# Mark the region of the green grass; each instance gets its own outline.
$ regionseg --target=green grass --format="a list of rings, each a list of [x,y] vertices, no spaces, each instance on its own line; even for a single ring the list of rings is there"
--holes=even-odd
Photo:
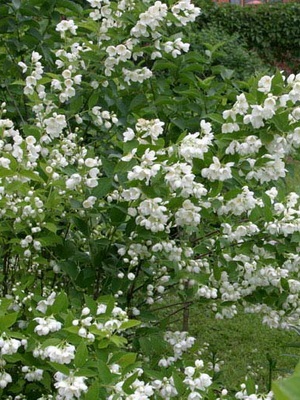
[[[204,352],[204,357],[208,362],[213,355],[224,362],[221,371],[220,380],[227,388],[236,389],[244,382],[246,376],[252,376],[262,390],[268,390],[270,371],[269,373],[271,359],[276,365],[273,371],[272,378],[275,379],[291,372],[300,357],[300,353],[298,348],[287,348],[286,345],[290,343],[300,342],[300,338],[296,332],[276,329],[272,329],[262,324],[260,316],[256,315],[252,315],[238,314],[235,318],[228,320],[216,320],[213,315],[206,311],[204,307],[199,308],[193,307],[190,312],[190,333],[197,338],[200,346],[205,343],[209,343],[209,350]],[[283,354],[290,354],[294,356],[288,356]]]
[[[240,389],[240,384],[245,382],[245,376],[253,378],[261,391],[269,391],[270,379],[274,380],[287,375],[292,372],[300,357],[300,337],[296,332],[270,328],[262,323],[261,316],[257,315],[240,313],[232,319],[219,320],[215,319],[213,313],[204,305],[190,307],[189,326],[189,333],[196,338],[199,349],[203,349],[208,342],[209,348],[203,351],[200,357],[207,363],[215,359],[220,360],[225,363],[221,366],[221,371],[218,379],[225,388],[235,391]],[[170,324],[173,330],[182,330],[182,312],[174,315],[176,319]],[[299,348],[293,347],[288,349],[287,344],[299,342]],[[162,318],[173,311],[170,307],[169,313],[163,312]],[[270,363],[273,363],[272,372],[270,377]]]

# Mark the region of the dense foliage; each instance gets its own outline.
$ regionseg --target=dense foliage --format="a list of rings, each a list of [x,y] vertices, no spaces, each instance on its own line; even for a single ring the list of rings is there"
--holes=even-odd
[[[289,160],[300,146],[300,75],[285,77],[280,73],[238,84],[231,80],[232,71],[223,68],[215,69],[217,76],[207,76],[213,64],[213,52],[191,51],[184,33],[200,14],[200,10],[187,0],[172,3],[88,0],[84,6],[67,0],[13,0],[1,6],[1,75],[0,164],[1,263],[0,344],[0,396],[4,399],[108,400],[187,399],[230,399],[234,396],[212,379],[214,374],[204,366],[193,337],[184,331],[168,332],[167,321],[158,320],[157,312],[166,297],[173,298],[186,312],[191,302],[206,303],[220,319],[234,317],[239,303],[246,312],[262,314],[263,322],[273,327],[285,327],[298,323],[300,314],[299,245],[300,221],[299,194],[286,192],[284,182]],[[235,396],[239,399],[257,399],[256,387],[248,382]]]
[[[222,28],[209,24],[208,26],[198,30],[193,30],[189,35],[189,41],[192,49],[196,51],[200,54],[205,54],[205,53],[211,57],[210,69],[206,72],[208,76],[218,76],[222,70],[225,68],[232,71],[232,75],[235,80],[246,80],[253,76],[258,76],[268,73],[272,73],[276,70],[270,67],[267,63],[263,61],[256,51],[249,49],[246,41],[241,38],[237,33],[228,33]]]
[[[217,25],[222,30],[230,34],[237,34],[246,41],[250,49],[254,48],[267,60],[279,60],[277,61],[289,60],[294,69],[299,68],[299,59],[300,55],[298,42],[296,38],[300,38],[300,28],[298,23],[300,16],[300,4],[296,3],[278,3],[261,5],[258,7],[241,7],[237,5],[230,5],[225,4],[221,6],[211,2],[200,2],[203,11],[202,18],[198,20],[201,28],[211,24]]]

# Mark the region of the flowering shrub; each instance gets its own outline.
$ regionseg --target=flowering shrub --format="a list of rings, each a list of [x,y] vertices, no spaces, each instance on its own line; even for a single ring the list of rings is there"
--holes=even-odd
[[[166,295],[179,296],[183,304],[206,301],[218,318],[232,318],[237,312],[237,303],[247,312],[262,314],[263,322],[272,327],[286,327],[299,321],[299,196],[295,193],[286,194],[284,183],[289,160],[300,145],[300,75],[287,77],[278,74],[245,84],[245,94],[230,85],[228,76],[222,71],[229,99],[219,96],[225,85],[210,78],[202,79],[204,56],[190,52],[183,32],[200,14],[200,10],[187,0],[167,4],[125,1],[107,2],[88,0],[85,9],[73,2],[58,1],[55,7],[47,11],[47,1],[39,0],[32,3],[14,1],[3,9],[9,19],[22,21],[18,28],[27,39],[28,16],[34,16],[35,28],[41,38],[42,45],[25,42],[25,47],[33,47],[27,56],[15,49],[18,72],[12,71],[7,83],[6,100],[1,106],[0,132],[1,275],[0,332],[1,399],[109,399],[231,399],[228,391],[214,383],[196,350],[195,339],[186,332],[163,332],[157,321],[156,309]],[[238,399],[261,399],[251,388],[242,386]],[[57,21],[57,12],[64,16]]]

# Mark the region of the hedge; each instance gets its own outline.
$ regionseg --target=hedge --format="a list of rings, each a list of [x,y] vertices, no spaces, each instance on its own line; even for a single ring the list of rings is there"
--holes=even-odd
[[[237,5],[224,4],[222,6],[209,2],[198,1],[202,9],[202,16],[198,19],[199,27],[202,28],[211,24],[216,25],[229,34],[238,33],[247,43],[249,47],[259,50],[261,54],[270,57],[270,55],[280,60],[287,55],[295,57],[300,57],[300,48],[299,44],[300,38],[300,3],[290,3],[282,4],[278,3],[261,5],[257,7],[251,6],[242,7]]]

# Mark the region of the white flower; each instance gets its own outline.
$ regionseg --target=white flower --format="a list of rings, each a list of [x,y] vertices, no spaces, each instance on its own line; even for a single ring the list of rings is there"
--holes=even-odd
[[[60,330],[62,326],[62,323],[56,320],[52,317],[47,317],[45,318],[39,317],[33,319],[38,322],[38,324],[35,328],[34,331],[40,336],[47,335],[51,332],[55,332]]]
[[[74,35],[76,35],[76,31],[78,27],[78,26],[75,25],[73,20],[62,20],[56,27],[56,31],[60,32],[62,38],[64,38],[67,31],[69,31]]]
[[[94,205],[97,199],[95,196],[90,196],[84,201],[83,202],[83,206],[85,209],[92,208]]]
[[[200,8],[196,7],[192,4],[190,0],[180,0],[173,6],[172,6],[171,10],[176,19],[180,22],[175,24],[181,27],[181,25],[185,26],[186,24],[190,22],[194,22],[197,17],[201,14],[201,12]]]
[[[135,274],[131,273],[127,273],[129,274],[127,276],[130,281],[133,281],[135,278]]]
[[[87,167],[92,168],[97,166],[98,165],[98,161],[96,159],[92,158],[88,158],[84,160],[86,161],[84,162]]]
[[[148,27],[152,32],[156,31],[162,21],[166,18],[167,14],[167,5],[162,3],[161,1],[156,1],[154,5],[150,6],[147,11],[139,15],[139,20],[133,28],[131,29],[130,34],[137,38],[142,36],[147,37],[149,36]]]
[[[90,3],[91,7],[95,8],[99,8],[100,9],[102,5],[102,0],[86,0]]]
[[[11,163],[10,159],[4,157],[0,157],[0,166],[4,168],[9,169],[10,167],[10,163]]]
[[[218,180],[220,181],[224,181],[228,179],[232,178],[231,168],[234,164],[234,162],[230,162],[223,165],[220,162],[218,158],[214,156],[213,159],[213,163],[207,168],[203,168],[201,172],[202,176],[212,181]]]
[[[162,198],[155,198],[153,199],[147,199],[141,202],[138,208],[139,215],[136,218],[136,223],[141,226],[144,226],[147,230],[151,230],[153,232],[157,232],[165,230],[166,225],[168,220],[168,214],[164,214],[168,211],[164,204],[162,204]]]
[[[67,127],[66,119],[64,115],[57,115],[55,112],[52,117],[49,118],[44,120],[44,121],[46,132],[51,138],[57,138],[62,133],[63,129]]]
[[[4,337],[0,337],[0,345],[1,355],[11,355],[17,353],[18,350],[21,345],[21,341],[20,341],[16,339],[11,339]]]
[[[153,74],[151,70],[146,67],[142,67],[144,68],[133,70],[131,71],[125,68],[122,69],[122,70],[124,77],[124,81],[128,83],[130,85],[131,83],[129,82],[135,82],[142,83],[143,81],[148,79],[152,77]]]
[[[9,384],[7,383],[11,383],[12,382],[12,378],[11,375],[6,372],[1,372],[0,375],[0,388],[3,389]]]
[[[54,375],[55,380],[57,381],[54,385],[58,391],[61,400],[71,400],[75,398],[81,398],[82,394],[88,391],[88,386],[83,382],[88,378],[81,376],[67,376],[59,372]]]
[[[203,373],[201,374],[200,374],[199,378],[198,378],[194,380],[196,388],[200,390],[204,390],[209,386],[212,384],[212,379],[208,374],[204,373]]]
[[[239,125],[236,123],[226,123],[222,125],[222,133],[231,133],[236,132],[240,130]]]
[[[196,206],[189,200],[185,200],[182,205],[182,206],[175,214],[175,221],[178,226],[185,226],[183,225],[192,226],[196,226],[200,223],[201,215],[200,216],[201,207]]]
[[[48,297],[46,300],[43,300],[39,301],[38,305],[37,305],[36,309],[44,314],[45,314],[46,311],[49,305],[53,305],[56,297],[56,293],[54,292],[52,292]]]
[[[195,158],[203,159],[206,152],[208,152],[209,148],[212,144],[213,138],[213,133],[209,130],[205,129],[203,138],[199,138],[200,134],[199,132],[192,134],[188,134],[181,142],[179,148],[179,153],[187,162],[191,163],[194,157]]]
[[[161,120],[157,119],[148,120],[140,118],[137,122],[135,127],[137,132],[137,133],[141,134],[141,138],[144,139],[148,137],[150,137],[153,143],[157,142],[158,136],[159,136],[163,134],[163,128],[165,124]]]
[[[98,179],[96,178],[89,178],[85,180],[85,185],[90,188],[93,188],[98,186]]]
[[[124,142],[130,141],[134,139],[135,135],[135,133],[131,128],[127,128],[127,129],[123,134]]]
[[[22,67],[22,73],[26,73],[27,69],[28,69],[27,65],[23,62],[18,62],[18,65],[21,69]]]
[[[171,54],[173,58],[177,58],[177,56],[181,54],[182,51],[187,52],[188,52],[189,48],[190,45],[187,43],[183,43],[180,37],[174,40],[176,41],[169,41],[164,44],[164,49],[166,53],[171,53]]]
[[[56,362],[60,364],[69,364],[75,357],[75,346],[71,345],[67,343],[63,346],[49,346],[44,349],[42,356],[42,358],[46,358],[48,357],[52,362]]]
[[[195,372],[195,368],[193,367],[186,367],[184,371],[185,375],[190,376],[188,377],[192,377],[193,376]]]
[[[73,174],[72,174],[70,178],[66,180],[66,188],[72,190],[73,190],[80,184],[82,180],[81,176],[77,173]]]
[[[34,64],[38,63],[38,62],[42,57],[38,52],[34,51],[33,50],[31,57],[31,62]]]
[[[26,366],[23,366],[22,368],[22,372],[26,373],[25,374],[24,378],[28,381],[30,382],[37,381],[41,381],[43,378],[43,372],[45,372],[41,369],[36,368],[32,368],[32,369]]]
[[[199,400],[203,399],[203,396],[198,392],[193,392],[195,391],[191,392],[188,396],[187,400]]]
[[[88,307],[84,307],[82,310],[81,314],[82,316],[86,316],[90,314],[90,309]]]
[[[127,189],[123,190],[121,194],[124,199],[124,200],[129,201],[135,200],[139,199],[142,193],[140,189],[135,187],[134,187]]]
[[[258,91],[262,92],[266,94],[270,92],[271,88],[272,80],[273,77],[268,76],[266,75],[261,78],[258,83]]]
[[[96,315],[97,313],[97,315],[106,313],[107,307],[107,305],[105,304],[99,304],[97,308]]]

